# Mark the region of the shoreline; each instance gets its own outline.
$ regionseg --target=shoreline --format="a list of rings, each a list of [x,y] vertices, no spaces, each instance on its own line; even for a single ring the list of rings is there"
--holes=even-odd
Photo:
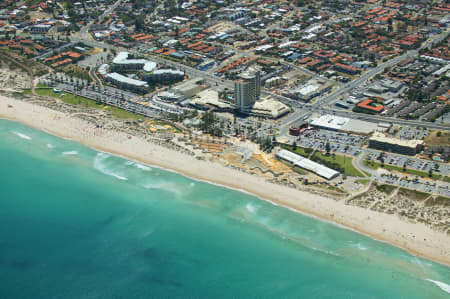
[[[0,95],[0,117],[10,121],[18,122],[55,136],[72,140],[94,149],[151,166],[174,172],[194,180],[201,181],[237,191],[244,192],[275,205],[284,207],[300,214],[337,225],[341,228],[350,230],[362,234],[378,241],[384,242],[407,251],[414,256],[420,256],[450,267],[450,237],[444,233],[438,232],[420,223],[410,223],[395,216],[346,205],[341,201],[300,190],[290,188],[268,182],[263,178],[241,172],[219,164],[207,161],[199,161],[193,157],[139,138],[135,136],[129,139],[130,134],[108,129],[99,129],[84,120],[70,116],[66,113]]]

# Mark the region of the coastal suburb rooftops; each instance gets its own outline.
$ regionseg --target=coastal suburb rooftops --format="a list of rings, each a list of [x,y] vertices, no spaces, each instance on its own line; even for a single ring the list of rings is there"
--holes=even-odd
[[[380,112],[384,110],[384,106],[380,104],[375,106],[370,104],[373,104],[374,101],[370,99],[365,99],[367,100],[364,100],[357,105],[358,107],[366,109],[377,112]]]

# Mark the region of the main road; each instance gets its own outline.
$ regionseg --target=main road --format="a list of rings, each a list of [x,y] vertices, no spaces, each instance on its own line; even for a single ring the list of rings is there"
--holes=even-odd
[[[450,127],[449,125],[439,124],[410,120],[404,120],[396,118],[381,116],[375,116],[358,114],[351,111],[337,110],[332,110],[327,107],[338,101],[340,97],[344,95],[354,88],[360,86],[366,82],[371,78],[381,72],[386,68],[392,67],[401,61],[418,55],[420,50],[410,50],[404,54],[380,64],[376,67],[364,73],[354,80],[333,92],[320,98],[313,103],[304,106],[311,111],[331,112],[337,115],[349,117],[359,117],[370,121],[379,122],[387,122],[406,125],[415,126],[448,130]],[[295,111],[292,116],[284,120],[281,126],[281,135],[286,135],[289,127],[296,122],[300,121],[309,112],[303,110],[301,111]],[[439,35],[429,39],[419,48],[423,49],[433,44],[442,41],[447,36],[450,31],[449,29]]]
[[[352,89],[361,85],[374,76],[382,72],[386,68],[392,67],[401,61],[407,59],[417,56],[419,54],[419,50],[427,47],[434,43],[442,41],[447,35],[450,31],[449,29],[439,35],[429,39],[417,50],[411,50],[400,56],[394,58],[378,65],[374,68],[364,73],[356,79],[345,85],[334,92],[317,100],[315,103],[311,104],[312,107],[318,107],[324,105],[330,105],[337,101],[341,95],[343,95]]]
[[[117,7],[121,4],[122,0],[117,0],[114,4],[105,10],[98,18],[93,20],[81,28],[77,34],[74,36],[84,40],[92,40],[92,38],[88,33],[89,28],[97,19],[98,23],[101,23],[104,19],[104,18],[111,14]]]

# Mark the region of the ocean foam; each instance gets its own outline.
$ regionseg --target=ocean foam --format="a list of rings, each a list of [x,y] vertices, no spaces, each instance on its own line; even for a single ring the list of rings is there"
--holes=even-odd
[[[151,169],[150,167],[137,163],[132,164],[137,168],[145,171],[152,171],[152,167]]]
[[[66,151],[61,154],[63,155],[76,155],[79,153],[76,151]]]
[[[125,177],[116,173],[111,170],[107,169],[106,165],[102,162],[105,160],[109,157],[111,157],[107,154],[101,152],[97,154],[95,159],[94,162],[94,168],[98,170],[102,173],[116,178],[120,180],[124,180],[125,181],[129,179]]]
[[[49,149],[53,149],[54,147],[54,145],[53,145],[49,143],[48,142],[47,146]]]
[[[250,213],[255,214],[257,210],[257,207],[256,207],[250,203],[247,203],[246,206],[246,208]]]
[[[14,131],[10,132],[17,136],[23,139],[28,140],[32,140],[32,138],[31,137],[24,134],[16,131]]]
[[[127,161],[126,160],[125,165],[129,166],[133,166],[139,169],[146,171],[152,171],[152,168],[148,166],[144,165],[134,161]]]
[[[153,189],[157,189],[167,191],[172,193],[180,197],[186,194],[186,190],[185,190],[177,184],[169,182],[154,182],[143,185],[141,185],[145,188],[150,190]]]
[[[443,282],[429,279],[426,279],[426,280],[431,282],[438,286],[440,288],[444,291],[450,294],[450,285],[447,284]]]
[[[368,250],[368,248],[364,246],[360,243],[359,242],[357,243],[352,243],[352,247],[355,247],[359,249],[360,250],[364,250],[362,251],[367,250]]]

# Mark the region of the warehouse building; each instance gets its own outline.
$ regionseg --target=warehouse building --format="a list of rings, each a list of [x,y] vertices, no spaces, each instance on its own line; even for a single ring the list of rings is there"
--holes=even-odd
[[[311,101],[312,99],[325,93],[331,90],[333,85],[330,83],[325,81],[314,79],[308,80],[308,82],[301,86],[293,89],[290,91],[288,96],[295,99],[307,102]]]
[[[339,176],[339,172],[336,171],[320,164],[289,151],[283,149],[276,153],[276,157],[280,158],[289,162],[294,165],[306,170],[313,172],[318,175],[328,180],[330,180]]]
[[[367,135],[377,130],[378,126],[377,124],[365,121],[332,115],[322,115],[322,116],[314,118],[310,121],[310,125],[314,127],[334,131],[338,131],[355,134],[363,135]]]

